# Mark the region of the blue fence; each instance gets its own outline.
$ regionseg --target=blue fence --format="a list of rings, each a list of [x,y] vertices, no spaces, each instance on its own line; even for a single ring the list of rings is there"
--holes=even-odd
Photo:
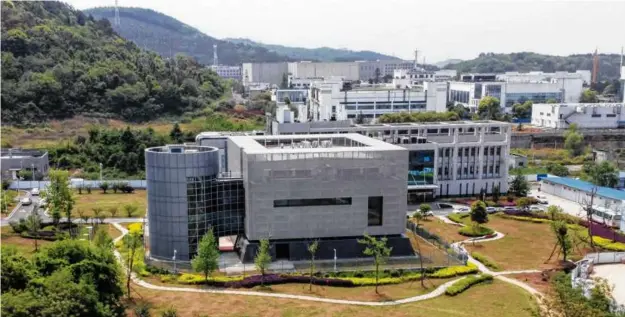
[[[110,184],[113,183],[126,183],[132,187],[136,189],[146,189],[147,185],[146,180],[105,180],[101,181],[97,180],[72,180],[69,186],[73,188],[82,187],[99,188],[101,182],[105,182]],[[8,188],[13,189],[29,189],[36,188],[45,189],[49,185],[50,181],[13,181]]]

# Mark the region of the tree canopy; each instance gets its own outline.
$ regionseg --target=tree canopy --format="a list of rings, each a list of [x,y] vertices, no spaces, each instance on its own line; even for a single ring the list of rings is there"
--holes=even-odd
[[[223,95],[225,90],[224,82],[212,71],[204,67],[188,56],[178,55],[173,58],[164,59],[154,53],[143,50],[116,34],[107,19],[98,21],[61,2],[43,1],[30,2],[4,1],[2,7],[2,110],[3,123],[16,124],[28,124],[53,119],[67,118],[79,114],[120,118],[133,121],[147,120],[168,115],[178,115],[203,108]]]

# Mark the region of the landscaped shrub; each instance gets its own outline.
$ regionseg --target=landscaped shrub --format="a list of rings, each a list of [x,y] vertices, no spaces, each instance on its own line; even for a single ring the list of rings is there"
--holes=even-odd
[[[612,240],[597,236],[593,236],[593,242],[602,248],[612,251],[625,251],[625,243],[617,242],[613,242]]]
[[[141,223],[132,223],[128,225],[128,229],[130,233],[137,233],[140,235],[144,234],[143,233],[143,228]]]
[[[454,283],[446,289],[446,294],[450,296],[454,296],[461,293],[476,284],[493,280],[493,276],[486,274],[482,274],[475,276],[469,276],[462,279]]]
[[[459,234],[470,237],[479,237],[493,234],[494,232],[493,230],[489,228],[484,226],[479,226],[469,225],[461,228],[458,231]]]
[[[523,216],[516,216],[504,214],[501,214],[500,217],[507,219],[529,222],[538,223],[550,223],[551,221],[552,220],[546,219],[538,218]]]
[[[448,219],[449,219],[454,222],[462,224],[463,223],[463,219],[469,217],[469,213],[452,213],[447,215]]]
[[[29,229],[24,218],[20,218],[18,222],[14,221],[9,222],[9,224],[15,233],[20,233]]]
[[[472,257],[483,264],[490,269],[495,271],[500,270],[500,267],[493,261],[489,258],[482,254],[478,252],[472,252],[471,255]]]
[[[429,275],[429,277],[434,278],[448,278],[462,275],[471,274],[478,272],[478,268],[473,264],[469,263],[465,266],[453,266],[437,270],[437,271]]]

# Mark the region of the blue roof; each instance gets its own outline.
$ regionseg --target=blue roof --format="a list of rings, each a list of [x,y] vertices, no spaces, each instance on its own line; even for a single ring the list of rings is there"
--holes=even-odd
[[[541,180],[567,186],[581,191],[590,192],[595,185],[591,183],[585,181],[579,180],[563,177],[548,177]],[[621,191],[613,188],[605,187],[598,187],[597,191],[597,195],[604,197],[617,200],[625,200],[625,191]]]

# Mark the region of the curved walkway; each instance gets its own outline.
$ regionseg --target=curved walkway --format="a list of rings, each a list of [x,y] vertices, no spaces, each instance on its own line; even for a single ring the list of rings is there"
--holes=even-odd
[[[360,301],[325,298],[311,296],[276,293],[268,293],[249,291],[228,290],[212,288],[187,288],[164,286],[151,284],[141,279],[132,271],[131,276],[132,281],[136,284],[143,287],[154,290],[183,292],[204,293],[232,295],[254,296],[301,300],[348,305],[371,306],[391,306],[427,300],[444,294],[445,290],[463,277],[449,281],[439,286],[430,293],[398,300],[379,302]],[[533,295],[540,295],[540,292],[524,283],[501,275],[509,274],[530,273],[541,272],[536,270],[518,271],[496,272],[491,271],[481,263],[473,258],[467,253],[469,261],[477,266],[482,273],[490,274],[503,281],[519,286]],[[470,239],[452,244],[457,248],[467,252],[462,245],[465,242],[486,242],[501,239],[504,235],[498,231],[496,237],[485,239]],[[123,238],[129,231],[119,224],[117,220],[111,219],[110,223],[123,234],[113,240],[116,242]],[[115,249],[114,253],[121,265],[125,267],[121,254]]]

